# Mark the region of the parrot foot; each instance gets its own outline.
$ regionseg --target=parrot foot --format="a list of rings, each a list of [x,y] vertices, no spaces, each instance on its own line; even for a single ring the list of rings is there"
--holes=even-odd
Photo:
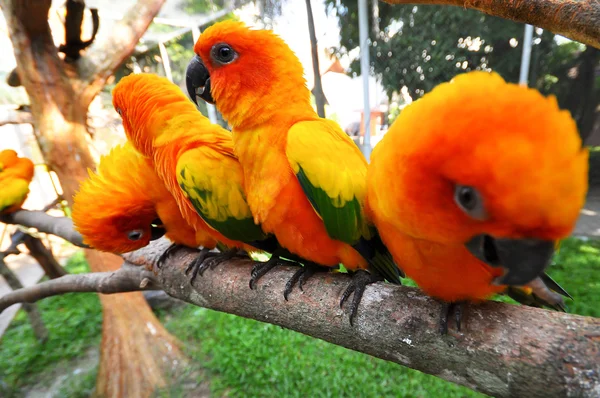
[[[249,258],[248,254],[245,250],[234,248],[225,251],[213,257],[207,264],[207,268],[213,269],[223,263],[229,260],[237,257],[240,258]]]
[[[299,290],[303,291],[303,286],[306,281],[316,273],[321,272],[328,272],[330,268],[322,266],[316,263],[307,261],[299,270],[295,272],[293,276],[287,281],[284,291],[284,298],[287,302],[289,295],[292,291],[297,282]]]
[[[161,255],[156,262],[156,267],[160,269],[167,259],[172,255],[175,250],[182,246],[183,245],[175,244],[177,243],[172,243]]]
[[[298,265],[297,263],[283,259],[277,254],[272,254],[271,258],[265,262],[258,262],[253,268],[251,274],[251,278],[249,284],[250,289],[254,289],[259,279],[272,269],[278,265]]]
[[[367,285],[384,280],[384,278],[378,274],[370,273],[364,270],[358,270],[353,273],[352,280],[343,293],[340,302],[340,308],[342,308],[345,302],[353,292],[354,296],[350,306],[350,325],[353,325],[353,321],[356,316],[359,305]]]
[[[201,248],[199,252],[198,256],[190,262],[185,271],[186,275],[192,272],[192,275],[190,280],[190,284],[193,284],[197,276],[199,275],[201,276],[204,272],[210,266],[210,262],[204,261],[210,258],[214,257],[218,255],[218,253],[212,252],[211,249],[205,248]]]
[[[442,335],[448,334],[448,319],[453,309],[454,310],[455,320],[457,331],[461,332],[461,323],[463,311],[463,302],[444,302],[442,305],[439,322],[439,330]]]

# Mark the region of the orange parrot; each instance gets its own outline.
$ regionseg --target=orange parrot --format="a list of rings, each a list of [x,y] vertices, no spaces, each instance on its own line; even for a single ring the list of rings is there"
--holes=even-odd
[[[275,237],[264,232],[259,224],[255,223],[245,198],[243,187],[243,174],[239,163],[233,152],[233,144],[230,132],[212,123],[198,111],[196,107],[178,87],[164,78],[150,74],[137,74],[124,77],[113,90],[113,105],[122,118],[126,134],[138,151],[150,159],[156,172],[174,197],[186,221],[196,230],[233,249],[205,264],[203,254],[189,266],[194,270],[192,279],[207,268],[238,254],[240,248],[252,251],[261,251],[284,254],[286,258],[297,261],[302,259],[280,248]],[[259,264],[254,268],[250,282],[251,289],[263,273],[256,271],[279,261],[278,255],[270,260]],[[286,298],[293,284],[284,291]]]
[[[150,241],[166,235],[172,242],[194,248],[206,242],[213,247],[217,243],[209,237],[196,234],[193,228],[186,223],[178,209],[176,201],[150,166],[147,159],[138,153],[128,142],[127,144],[113,148],[108,155],[102,157],[96,172],[89,171],[89,178],[81,184],[78,192],[75,196],[72,216],[75,228],[83,235],[86,244],[98,250],[119,254],[139,249],[147,245]]]
[[[567,294],[543,272],[550,262],[557,241],[568,236],[573,229],[585,199],[587,187],[588,151],[583,148],[575,123],[567,111],[560,110],[554,97],[545,98],[536,90],[507,83],[496,73],[472,72],[458,76],[449,83],[442,84],[404,109],[373,153],[368,173],[367,211],[375,222],[383,240],[404,272],[428,294],[449,303],[484,300],[496,293],[506,292],[514,297],[521,296],[561,309],[563,300],[555,292]],[[446,333],[448,314],[455,305],[449,304],[443,307],[440,328]],[[461,307],[456,308],[458,329]]]
[[[0,152],[0,185],[2,188],[0,191],[0,214],[7,214],[15,211],[21,208],[29,193],[29,185],[34,175],[34,164],[29,158],[20,158],[14,150],[8,149]]]
[[[400,283],[399,270],[364,213],[367,162],[356,145],[335,122],[319,118],[310,103],[310,92],[306,85],[303,68],[297,57],[282,39],[268,30],[251,30],[240,22],[224,21],[209,27],[200,37],[193,50],[197,55],[188,66],[186,83],[189,95],[195,100],[197,95],[215,105],[232,126],[235,151],[244,170],[246,195],[256,223],[260,223],[264,230],[275,235],[282,246],[294,253],[317,264],[335,268],[340,262],[354,273],[353,281],[342,296],[341,305],[354,292],[351,308],[351,323],[366,285],[384,277],[392,282]],[[374,273],[364,272],[367,268]]]

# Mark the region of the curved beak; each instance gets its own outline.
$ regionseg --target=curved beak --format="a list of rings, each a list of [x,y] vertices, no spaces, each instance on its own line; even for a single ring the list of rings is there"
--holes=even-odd
[[[161,220],[158,218],[154,220],[153,220],[151,224],[151,235],[150,240],[152,241],[161,238],[166,233],[166,229],[163,224]]]
[[[495,284],[502,285],[522,286],[530,282],[542,274],[550,262],[554,252],[555,242],[535,239],[515,239],[495,238],[489,235],[482,234],[476,236],[464,245],[478,259],[493,267],[501,267],[505,270],[505,274],[493,280]]]
[[[189,95],[193,102],[198,105],[196,97],[198,96],[210,104],[214,104],[214,100],[212,97],[210,87],[210,76],[208,70],[199,56],[195,55],[188,65],[186,72],[186,87]]]

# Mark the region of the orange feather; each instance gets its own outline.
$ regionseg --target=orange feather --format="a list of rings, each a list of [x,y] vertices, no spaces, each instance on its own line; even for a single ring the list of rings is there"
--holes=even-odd
[[[310,92],[306,86],[303,68],[297,57],[283,40],[269,30],[249,30],[242,22],[224,21],[209,27],[200,37],[194,48],[195,53],[203,60],[210,74],[211,93],[219,110],[232,126],[235,152],[243,166],[248,203],[257,223],[261,223],[265,231],[274,234],[282,246],[305,259],[327,266],[335,266],[342,262],[350,270],[367,268],[367,263],[357,251],[348,244],[330,237],[322,220],[312,206],[293,171],[286,153],[288,130],[298,122],[320,120],[310,103]],[[233,62],[223,65],[214,62],[211,56],[213,45],[224,41],[234,49],[239,57]],[[355,166],[366,168],[366,162]]]
[[[0,184],[3,188],[0,192],[0,214],[5,214],[19,210],[29,194],[29,184],[32,180],[34,176],[34,164],[30,159],[18,157],[17,153],[14,150],[8,149],[0,152]]]
[[[179,88],[164,78],[149,75],[131,75],[122,79],[113,91],[113,105],[121,115],[127,136],[135,147],[151,160],[156,172],[174,197],[185,220],[197,231],[229,247],[245,248],[249,250],[257,250],[245,245],[241,242],[229,239],[206,223],[197,212],[186,194],[181,188],[177,179],[177,166],[180,159],[185,153],[196,148],[204,147],[210,149],[211,156],[234,159],[232,139],[229,132],[205,118]],[[233,174],[237,171],[232,169]]]
[[[76,229],[83,235],[85,243],[99,250],[117,253],[124,253],[144,247],[149,243],[152,233],[152,224],[159,217],[168,238],[175,243],[192,247],[196,247],[206,243],[213,246],[217,243],[209,237],[196,234],[193,228],[187,224],[179,211],[176,201],[166,188],[147,160],[129,144],[113,148],[109,154],[102,157],[96,172],[89,171],[89,178],[82,183],[75,197],[72,215]],[[141,232],[139,239],[131,240],[129,234],[133,231]]]
[[[478,260],[463,246],[471,237],[481,234],[510,239],[532,238],[544,240],[557,240],[568,236],[572,230],[584,201],[587,188],[587,150],[583,149],[575,124],[568,112],[559,110],[555,97],[545,98],[535,90],[506,83],[495,73],[473,72],[456,77],[452,82],[443,84],[403,110],[386,135],[373,152],[368,174],[367,209],[398,264],[429,295],[448,301],[481,300],[506,289],[491,282],[504,271]],[[480,193],[485,212],[482,217],[472,218],[454,202],[454,188],[457,184],[473,187]]]

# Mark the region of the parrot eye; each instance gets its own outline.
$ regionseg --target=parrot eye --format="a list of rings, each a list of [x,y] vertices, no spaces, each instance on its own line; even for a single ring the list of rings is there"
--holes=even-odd
[[[118,107],[115,109],[116,111],[119,115],[120,116],[122,117],[122,112],[121,108]]]
[[[132,241],[137,241],[141,239],[143,235],[143,231],[141,230],[133,230],[128,233],[128,239]]]
[[[237,54],[233,48],[227,44],[216,44],[212,49],[212,56],[218,63],[223,64],[228,64],[232,62],[237,58]]]
[[[482,198],[479,192],[475,188],[463,185],[456,185],[454,192],[454,199],[457,205],[469,216],[478,220],[482,220],[486,218],[486,214]]]

